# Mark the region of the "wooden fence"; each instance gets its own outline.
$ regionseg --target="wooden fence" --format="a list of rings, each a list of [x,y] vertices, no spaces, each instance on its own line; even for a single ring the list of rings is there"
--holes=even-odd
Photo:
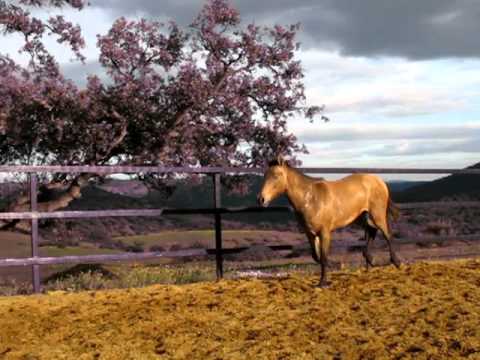
[[[0,259],[0,267],[21,266],[32,266],[32,279],[34,292],[40,292],[40,265],[48,265],[82,263],[101,263],[123,261],[139,261],[178,256],[177,252],[152,252],[103,255],[67,256],[57,257],[40,257],[38,250],[39,246],[38,223],[39,219],[93,218],[106,217],[155,217],[167,215],[206,214],[215,215],[215,244],[216,272],[217,278],[223,278],[223,254],[229,250],[222,247],[222,228],[221,215],[251,212],[292,212],[291,207],[242,207],[226,208],[221,206],[221,176],[228,174],[263,174],[264,168],[231,168],[209,167],[190,168],[182,167],[119,166],[0,166],[0,173],[20,172],[28,174],[30,182],[30,197],[31,209],[27,212],[6,212],[0,213],[0,219],[31,220],[31,258]],[[149,173],[204,174],[212,177],[214,189],[213,204],[212,208],[180,209],[163,208],[157,209],[132,209],[112,210],[37,212],[37,173],[62,173],[67,174],[94,173],[99,175]],[[300,168],[304,173],[313,174],[339,174],[362,173],[393,174],[463,174],[480,175],[480,169],[419,169],[385,168]],[[417,203],[399,204],[402,209],[423,208],[435,206],[450,207],[480,206],[480,202],[441,202],[439,203]],[[206,255],[205,249],[193,249],[188,251],[183,251],[181,256],[187,256]]]

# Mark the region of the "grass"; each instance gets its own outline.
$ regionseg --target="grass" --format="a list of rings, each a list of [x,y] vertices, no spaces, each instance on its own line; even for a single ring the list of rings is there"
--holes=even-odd
[[[29,267],[9,267],[7,268],[0,268],[0,294],[24,293],[29,292],[30,285],[26,283],[30,280],[31,270]],[[10,232],[0,232],[0,258],[22,258],[31,256],[31,241],[29,235]],[[88,243],[80,243],[79,246],[68,246],[64,247],[50,246],[41,246],[39,249],[40,256],[56,257],[73,255],[106,254],[111,254],[118,253],[121,251],[95,247]],[[67,266],[42,266],[42,274],[50,274],[53,272],[60,271],[67,268]]]
[[[214,230],[207,230],[173,231],[164,231],[157,233],[145,235],[140,235],[121,237],[115,237],[113,241],[120,241],[127,245],[136,245],[140,244],[146,250],[154,246],[161,246],[166,249],[174,248],[186,248],[194,246],[213,247],[215,236]],[[258,243],[262,243],[266,241],[270,243],[282,243],[301,236],[295,233],[283,234],[277,231],[261,230],[222,230],[223,243],[227,246],[241,246],[248,245],[254,242]]]
[[[81,245],[79,246],[68,246],[64,247],[50,246],[45,246],[40,248],[39,251],[41,256],[57,257],[64,256],[77,256],[97,254],[117,254],[121,252],[117,250],[111,249],[99,248],[93,247],[89,245]]]
[[[53,291],[77,292],[81,291],[129,288],[138,288],[160,284],[174,284],[178,285],[194,283],[204,281],[214,281],[216,277],[215,263],[211,261],[197,261],[183,264],[152,264],[148,265],[140,264],[103,265],[95,264],[80,264],[72,267],[62,266],[57,266],[55,271],[49,272],[49,276],[45,277],[42,282],[42,291],[46,293]],[[258,261],[254,262],[227,262],[223,272],[226,279],[235,278],[242,274],[260,273],[266,276],[282,273],[295,273],[305,275],[317,274],[319,267],[312,263],[288,263],[272,261]],[[0,295],[12,296],[32,293],[31,281],[19,281],[11,279],[0,284]]]
[[[139,287],[157,283],[178,283],[193,282],[199,279],[212,279],[216,271],[208,266],[185,266],[161,269],[152,268],[144,272],[138,268],[132,272],[130,267],[123,265],[125,271],[117,270],[118,276],[114,279],[101,277],[95,272],[78,274],[68,280],[64,279],[54,284],[47,284],[46,289],[54,288],[62,290],[71,290],[121,288],[132,286]],[[120,240],[127,246],[135,246],[146,252],[156,245],[165,250],[196,246],[212,247],[214,242],[214,230],[196,230],[194,231],[168,231],[154,234],[116,238],[115,240]],[[31,269],[14,267],[13,268],[0,268],[0,294],[12,295],[29,293],[31,289],[30,283]],[[29,235],[6,232],[0,232],[0,256],[6,258],[16,258],[27,257],[31,255]],[[223,234],[225,246],[239,246],[256,242],[271,241],[279,238],[279,233],[274,231],[240,230],[225,230]],[[39,250],[41,256],[51,256],[55,257],[72,255],[109,254],[122,252],[117,250],[99,248],[90,243],[80,243],[79,246],[67,246],[63,247],[51,246],[42,246]],[[55,273],[68,270],[69,266],[42,266],[41,274],[45,278]]]
[[[80,271],[69,269],[64,277],[62,273],[56,275],[45,284],[43,288],[45,292],[54,291],[74,291],[127,288],[138,288],[158,284],[183,284],[214,280],[215,276],[215,270],[212,264],[189,264],[188,266],[176,265],[146,266],[142,265],[102,266],[95,265],[85,266],[78,266]]]
[[[53,291],[77,292],[81,291],[129,288],[138,288],[160,284],[174,284],[178,285],[194,283],[204,281],[214,281],[216,277],[215,264],[211,261],[202,262],[198,261],[184,264],[153,264],[149,265],[137,264],[108,265],[88,264],[82,264],[71,267],[63,266],[42,281],[42,291],[46,293]],[[268,261],[262,262],[228,263],[224,271],[225,278],[229,279],[237,277],[237,274],[256,272],[260,272],[264,275],[282,273],[300,273],[305,275],[318,273],[318,266],[314,264],[296,263],[273,263]],[[20,295],[27,294],[32,292],[30,281],[23,281],[9,280],[0,285],[0,295]]]
[[[21,234],[12,232],[0,232],[0,258],[10,258],[29,257],[31,254],[31,244],[30,235]],[[39,251],[41,256],[52,256],[85,255],[94,253],[99,254],[119,253],[120,251],[116,250],[100,248],[94,246],[90,243],[80,243],[79,246],[67,246],[63,247],[51,246],[40,246]]]
[[[182,285],[157,285],[138,289],[81,292],[73,294],[52,291],[49,295],[0,298],[0,355],[6,359],[29,358],[43,359],[82,358],[116,359],[120,353],[123,358],[162,359],[244,358],[267,359],[414,359],[479,358],[480,351],[480,260],[425,263],[403,266],[400,270],[390,267],[376,268],[368,272],[361,270],[338,271],[331,274],[332,285],[327,289],[316,289],[317,276],[296,275],[270,279],[240,279]]]
[[[30,256],[30,239],[29,235],[22,234],[11,232],[0,232],[0,257],[4,258],[13,257],[11,258],[19,257]]]

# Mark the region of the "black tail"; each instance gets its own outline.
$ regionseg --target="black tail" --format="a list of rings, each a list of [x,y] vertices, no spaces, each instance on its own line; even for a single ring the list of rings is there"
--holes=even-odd
[[[397,221],[400,215],[400,210],[398,206],[389,198],[388,202],[387,215],[387,216],[390,215],[393,220],[396,221]]]

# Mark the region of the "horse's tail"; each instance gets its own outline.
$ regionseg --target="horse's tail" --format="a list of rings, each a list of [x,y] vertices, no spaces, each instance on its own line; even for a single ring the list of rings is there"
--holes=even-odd
[[[393,220],[396,221],[397,221],[400,215],[400,210],[398,206],[389,198],[388,202],[387,215],[390,215]]]

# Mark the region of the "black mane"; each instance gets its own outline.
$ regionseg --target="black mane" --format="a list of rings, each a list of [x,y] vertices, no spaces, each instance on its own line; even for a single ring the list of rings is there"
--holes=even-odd
[[[290,166],[290,164],[285,160],[281,160],[281,162],[278,161],[278,159],[273,159],[268,162],[268,167],[278,166],[287,165],[285,166]]]
[[[268,167],[279,166],[280,166],[280,164],[277,159],[275,159],[268,162]]]

